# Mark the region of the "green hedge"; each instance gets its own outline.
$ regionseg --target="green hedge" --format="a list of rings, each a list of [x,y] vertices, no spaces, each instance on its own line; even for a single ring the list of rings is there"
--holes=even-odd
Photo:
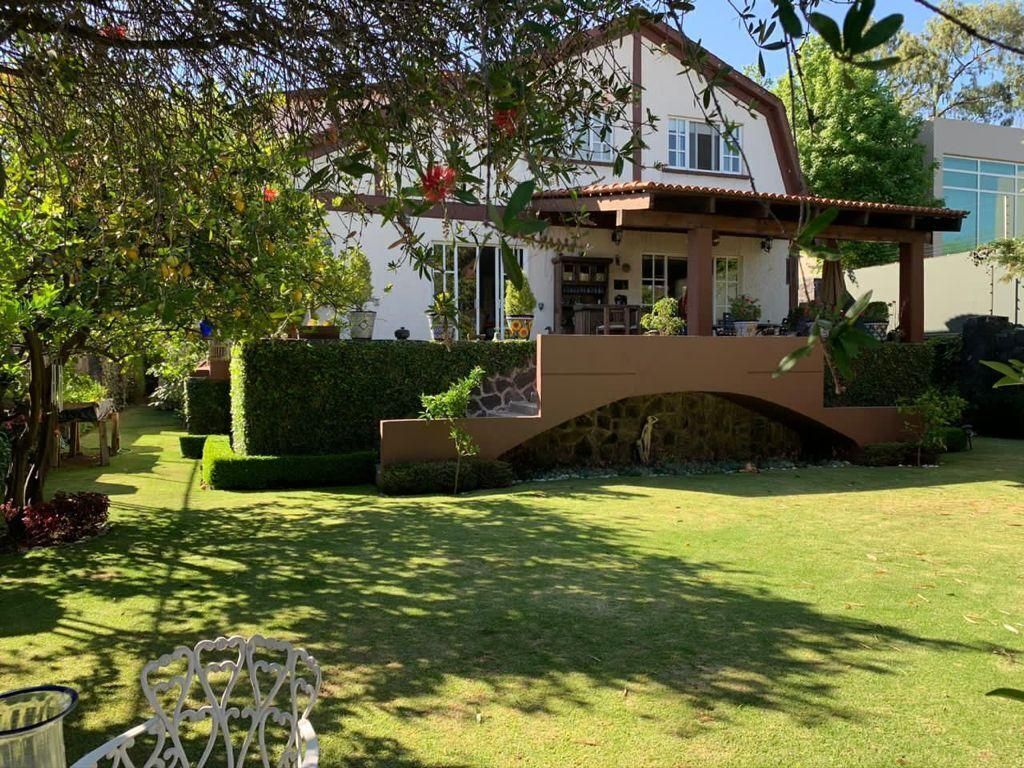
[[[202,458],[202,473],[204,482],[212,488],[228,490],[246,490],[325,487],[372,484],[375,476],[376,454],[368,451],[343,454],[328,454],[301,456],[243,456],[233,452],[228,436],[210,436],[206,441]]]
[[[179,441],[180,451],[183,458],[192,459],[201,459],[202,457],[207,435],[189,435],[179,437]]]
[[[916,397],[931,387],[943,389],[956,389],[959,373],[961,342],[959,337],[945,337],[918,344],[884,343],[872,349],[862,351],[852,362],[852,374],[843,381],[847,390],[841,395],[836,395],[831,375],[827,371],[825,378],[825,401],[828,406],[890,406]]]
[[[233,351],[231,404],[234,443],[239,453],[271,455],[333,453],[375,449],[379,443],[379,420],[416,417],[421,409],[420,394],[441,392],[479,365],[489,374],[509,372],[534,360],[535,346],[530,342],[459,342],[449,348],[437,343],[406,341],[344,341],[322,344],[290,340],[263,340],[240,345]]]
[[[919,453],[918,444],[906,442],[891,442],[867,445],[863,447],[855,457],[855,463],[865,466],[916,466],[920,457],[920,464],[935,464],[938,460],[938,455],[936,451],[922,448]]]
[[[230,385],[229,381],[195,377],[186,380],[184,408],[187,432],[194,435],[229,434],[231,425],[230,408]]]
[[[382,493],[389,495],[416,495],[442,493],[449,494],[455,490],[456,460],[398,464],[386,467],[382,470],[378,485]],[[512,485],[515,477],[511,465],[503,461],[470,458],[462,461],[458,471],[458,492],[465,492],[480,489],[504,488]]]
[[[941,428],[939,435],[945,448],[945,452],[952,453],[967,451],[970,441],[967,433],[963,428],[954,426]]]

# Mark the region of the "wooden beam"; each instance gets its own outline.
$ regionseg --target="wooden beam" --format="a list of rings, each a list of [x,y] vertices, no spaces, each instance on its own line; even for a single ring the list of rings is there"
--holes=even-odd
[[[688,231],[687,256],[687,309],[688,335],[699,336],[711,336],[713,332],[714,261],[713,254],[713,231],[709,228],[695,228]]]
[[[899,275],[899,323],[902,340],[906,342],[921,342],[924,338],[924,256],[923,245],[919,243],[900,243]]]
[[[649,210],[652,208],[652,196],[647,193],[617,195],[608,197],[552,198],[540,198],[533,200],[530,208],[538,213],[559,212],[577,213],[592,212],[635,211]]]
[[[785,238],[794,236],[797,228],[796,223],[771,219],[729,216],[695,213],[673,213],[653,211],[627,211],[623,215],[622,228],[658,231],[684,231],[697,228],[711,228],[722,234],[731,235]],[[931,233],[876,227],[863,228],[847,225],[832,225],[819,236],[830,239],[871,242],[905,242],[926,243],[931,242]]]

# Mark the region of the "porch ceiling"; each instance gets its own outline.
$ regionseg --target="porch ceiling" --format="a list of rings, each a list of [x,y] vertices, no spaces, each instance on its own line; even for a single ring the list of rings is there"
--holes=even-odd
[[[554,223],[577,222],[584,213],[582,224],[598,228],[679,232],[706,227],[722,234],[758,237],[790,237],[796,232],[801,215],[812,217],[830,208],[838,209],[837,219],[820,235],[824,239],[895,242],[929,242],[933,231],[958,231],[967,212],[949,209],[830,199],[806,195],[770,193],[654,182],[630,182],[614,184],[593,185],[574,190],[562,189],[539,192],[533,196],[532,209],[542,217]]]

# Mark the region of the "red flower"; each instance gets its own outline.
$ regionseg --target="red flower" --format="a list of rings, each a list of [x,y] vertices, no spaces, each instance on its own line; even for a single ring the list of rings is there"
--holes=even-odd
[[[450,195],[455,188],[456,172],[452,167],[443,166],[430,166],[423,175],[421,179],[425,199],[435,203],[440,202]]]
[[[499,131],[507,136],[511,136],[515,134],[517,129],[518,111],[515,107],[504,109],[496,109],[493,115],[493,121],[494,125]]]
[[[278,190],[270,186],[266,186],[263,190],[263,199],[265,202],[272,203],[278,198],[279,194]]]
[[[105,38],[121,40],[125,39],[127,35],[127,28],[123,25],[108,24],[101,28],[99,34]]]

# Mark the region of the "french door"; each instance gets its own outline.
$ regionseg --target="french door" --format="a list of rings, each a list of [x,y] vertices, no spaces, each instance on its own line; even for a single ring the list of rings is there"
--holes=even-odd
[[[504,299],[505,271],[499,248],[494,246],[466,244],[438,244],[433,245],[432,275],[434,295],[444,292],[453,297],[457,310],[456,337],[462,339],[505,339]],[[521,267],[525,267],[523,249],[517,247],[514,252]]]

